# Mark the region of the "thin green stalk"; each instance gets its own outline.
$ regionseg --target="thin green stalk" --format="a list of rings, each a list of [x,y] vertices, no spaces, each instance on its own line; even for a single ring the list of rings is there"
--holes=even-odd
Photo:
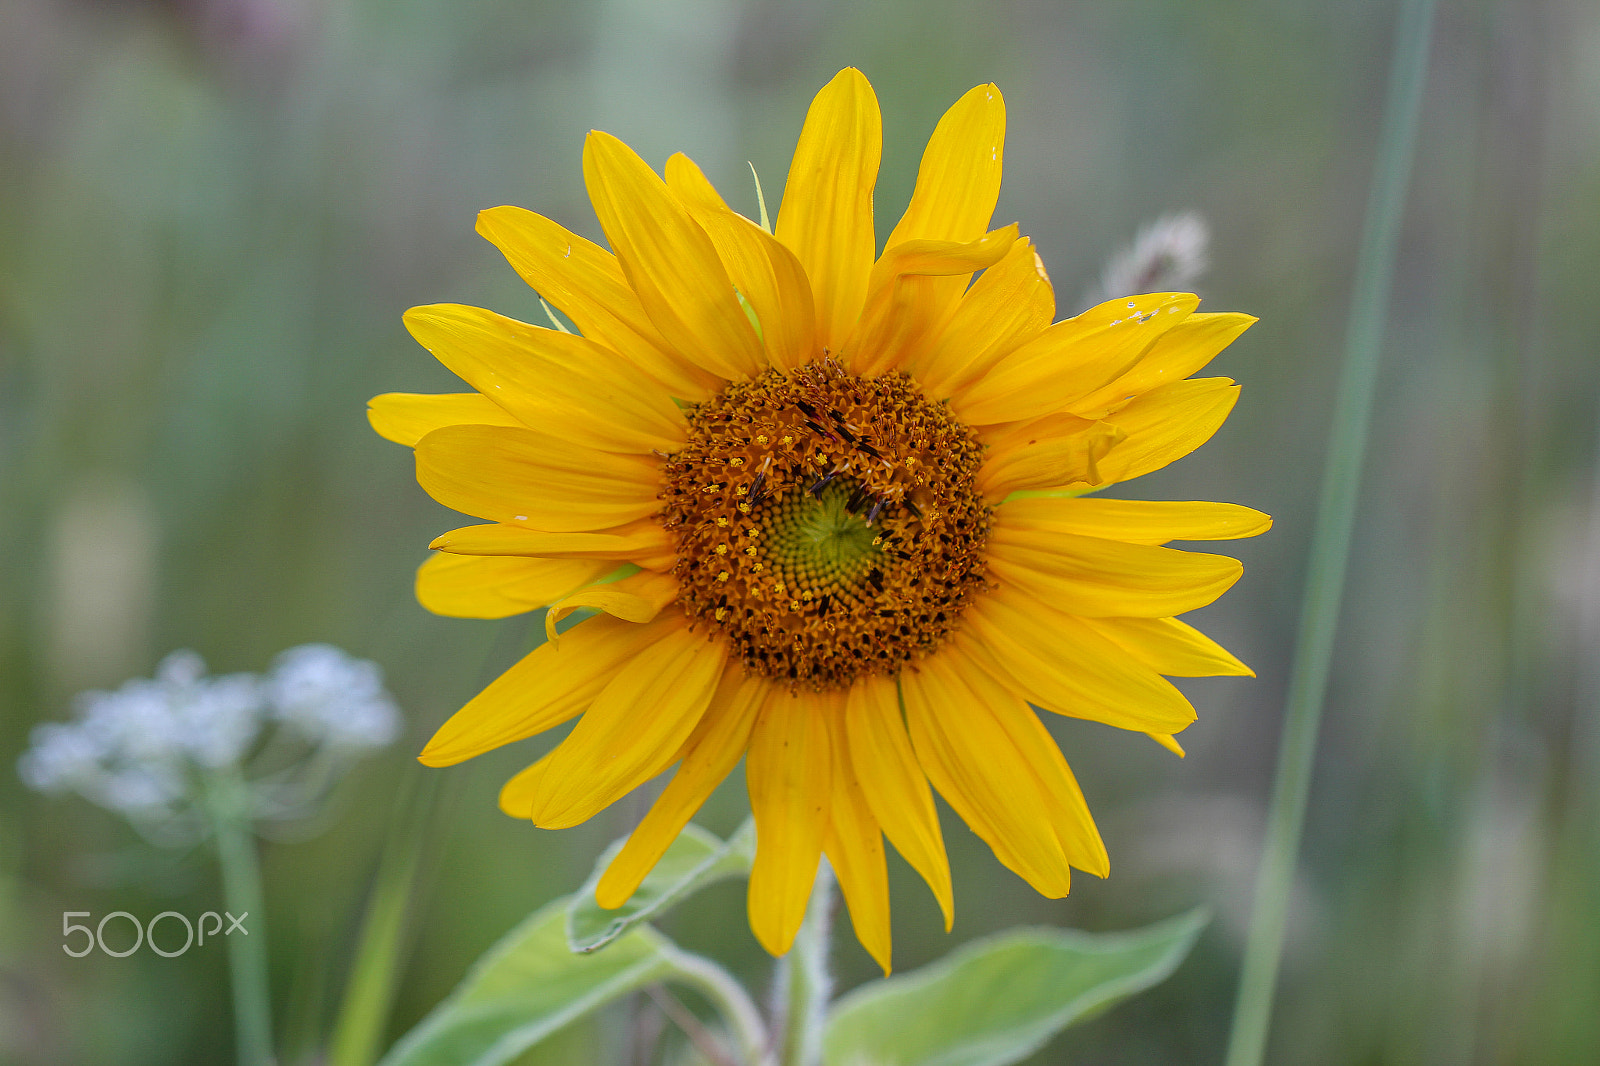
[[[370,1066],[379,1056],[401,970],[406,944],[406,919],[413,899],[423,837],[438,789],[438,775],[428,774],[421,778],[414,772],[407,776],[407,798],[397,806],[398,817],[391,824],[368,906],[363,919],[359,941],[330,1044],[328,1066]]]
[[[696,989],[713,1005],[729,1028],[739,1047],[740,1061],[748,1066],[772,1066],[769,1036],[756,1007],[738,981],[709,959],[679,950],[669,945],[662,945],[658,949],[673,967],[672,980]]]
[[[241,1066],[271,1066],[273,1061],[267,953],[260,870],[253,833],[247,786],[235,773],[215,777],[208,785],[209,809],[221,868],[226,914],[241,924],[224,937],[228,948],[235,1019],[237,1063]]]
[[[823,1027],[832,984],[828,961],[829,956],[834,876],[825,858],[821,863],[805,917],[791,949],[783,958],[784,1026],[779,1062],[784,1066],[818,1066],[821,1061]]]
[[[411,938],[406,919],[424,904],[432,877],[422,872],[436,865],[424,861],[424,850],[439,839],[439,826],[449,823],[466,779],[465,775],[444,775],[412,767],[389,827],[372,892],[362,919],[359,939],[329,1042],[328,1066],[368,1066],[380,1057]],[[487,647],[478,671],[477,688],[487,684],[495,674],[494,664],[516,646],[523,655],[530,640],[535,644],[543,641],[543,616],[536,613],[522,625],[501,627]]]
[[[1390,291],[1396,262],[1400,224],[1410,172],[1429,48],[1434,0],[1403,0],[1392,58],[1382,133],[1354,279],[1344,357],[1313,540],[1264,851],[1258,873],[1254,907],[1226,1062],[1227,1066],[1259,1066],[1263,1058],[1294,875],[1349,553]]]

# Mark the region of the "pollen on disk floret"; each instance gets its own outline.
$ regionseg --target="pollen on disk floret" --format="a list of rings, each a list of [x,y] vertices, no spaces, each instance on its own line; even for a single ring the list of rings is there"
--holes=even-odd
[[[992,513],[974,486],[982,451],[975,435],[901,373],[872,379],[854,377],[827,358],[791,371],[770,370],[750,381],[735,383],[690,412],[688,441],[664,463],[661,524],[676,537],[681,605],[691,620],[731,643],[748,671],[816,688],[844,687],[862,673],[890,673],[940,644],[984,580],[984,549]]]

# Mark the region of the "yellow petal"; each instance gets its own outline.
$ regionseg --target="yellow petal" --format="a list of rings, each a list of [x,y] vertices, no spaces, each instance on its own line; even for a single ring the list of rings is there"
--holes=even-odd
[[[683,744],[701,718],[721,678],[727,656],[727,644],[687,630],[680,612],[667,616],[678,625],[635,657],[605,685],[573,730],[552,753],[550,766],[531,799],[531,820],[544,829],[568,828],[584,821],[665,769],[679,754]]]
[[[428,434],[416,446],[417,478],[423,489],[442,505],[491,521],[552,532],[577,532],[607,529],[659,511],[660,465],[655,458],[597,451],[528,429],[484,426],[448,426]]]
[[[693,162],[680,153],[669,158],[666,170],[667,185],[709,235],[733,283],[755,312],[768,362],[779,369],[794,369],[820,355],[815,341],[816,313],[809,280],[794,253],[761,227],[731,210]]]
[[[512,525],[496,524],[463,527],[440,535],[428,545],[431,549],[462,555],[535,556],[554,558],[589,558],[636,562],[640,558],[673,552],[673,541],[654,519],[646,519],[602,532],[549,533]]]
[[[1000,190],[1006,115],[1003,98],[997,86],[989,83],[970,90],[942,116],[925,150],[909,206],[884,245],[890,251],[905,242],[921,240],[969,242],[987,231]],[[938,324],[946,320],[965,289],[968,273],[923,280],[915,286],[924,292],[917,311]]]
[[[958,100],[941,118],[925,150],[909,206],[886,242],[888,248],[907,240],[930,239],[962,242],[972,240],[986,231],[998,197],[1001,183],[1006,116],[1003,98],[997,86],[988,84],[975,87]]]
[[[846,718],[848,748],[857,780],[872,782],[865,794],[874,818],[900,853],[929,885],[943,913],[947,933],[953,925],[953,892],[945,846],[928,782],[907,736],[900,705],[898,682],[892,678],[874,676],[856,680],[848,692]]]
[[[576,335],[533,326],[476,307],[445,304],[411,308],[403,318],[411,334],[445,366],[531,427],[603,451],[671,451],[684,442],[686,427],[682,413],[658,384],[644,376],[609,348]]]
[[[547,640],[557,640],[556,625],[579,607],[590,607],[631,622],[642,623],[650,621],[677,598],[680,584],[674,575],[644,570],[613,582],[586,585],[552,602],[545,618]]]
[[[642,626],[599,615],[564,633],[561,645],[545,644],[534,650],[500,676],[440,727],[418,758],[428,766],[450,766],[494,748],[540,733],[573,717],[587,707],[616,672],[682,624],[681,618],[667,618]]]
[[[931,338],[938,333],[943,320],[933,316],[938,296],[938,283],[947,279],[923,275],[901,275],[870,298],[856,329],[843,344],[844,364],[852,373],[865,377],[875,377],[903,367],[918,357],[928,346]]]
[[[872,207],[872,196],[881,155],[881,117],[876,97],[866,78],[857,69],[846,68],[818,93],[810,108],[793,157],[775,229],[777,238],[794,251],[812,284],[817,316],[816,340],[819,346],[836,351],[851,331],[865,301],[868,277],[876,252]]]
[[[1069,614],[1096,617],[1170,617],[1211,603],[1239,578],[1243,565],[1229,557],[1066,534],[1045,534],[1006,526],[1002,507],[991,533],[988,547],[990,576],[1004,583],[1010,583]]]
[[[434,430],[448,425],[475,424],[506,426],[522,426],[522,422],[508,411],[481,394],[468,393],[429,395],[424,394],[388,393],[373,398],[368,404],[368,417],[375,431],[384,438],[413,448],[421,438]]]
[[[1054,294],[1043,264],[1028,238],[1019,238],[1000,262],[985,270],[962,296],[936,340],[923,357],[911,363],[910,369],[921,381],[925,394],[937,400],[944,400],[968,387],[1001,359],[1048,328],[1055,314]]]
[[[967,682],[973,694],[989,711],[1033,777],[1045,804],[1047,816],[1069,864],[1103,878],[1109,874],[1109,858],[1081,791],[1056,742],[1037,715],[1007,682],[983,670],[969,657],[962,663],[970,636],[958,636],[949,652],[949,663]]]
[[[967,241],[924,239],[911,240],[888,248],[874,266],[869,279],[869,296],[886,289],[894,279],[903,275],[952,276],[962,277],[998,263],[1014,246],[1018,238],[1016,225],[1012,224]]]
[[[1008,586],[979,598],[966,609],[965,622],[977,644],[969,652],[1036,705],[1059,714],[1098,721],[1124,729],[1174,733],[1195,721],[1195,712],[1183,694],[1143,662],[1092,629],[1084,620],[1057,610]]]
[[[830,739],[834,755],[830,820],[824,839],[824,850],[831,860],[858,939],[887,975],[891,970],[890,898],[882,835],[849,756],[843,714],[829,715]]]
[[[1073,403],[1126,373],[1154,341],[1188,316],[1199,303],[1193,294],[1159,293],[1110,301],[1046,329],[1037,337],[997,362],[987,373],[952,399],[952,409],[963,422],[982,425],[1026,419],[1072,409]]]
[[[1172,735],[1156,733],[1148,733],[1150,737],[1163,747],[1182,758],[1185,757],[1185,751]]]
[[[1079,492],[1087,491],[1106,480],[1100,464],[1127,436],[1125,431],[1107,422],[1091,422],[1069,415],[1059,414],[998,427],[989,427],[978,435],[989,448],[977,477],[977,486],[987,499],[998,502],[1017,491],[1072,488]]]
[[[1105,538],[1138,544],[1159,545],[1174,540],[1225,540],[1256,536],[1272,527],[1269,515],[1240,505],[1206,502],[1130,501],[1099,498],[1063,498],[1037,497],[1009,500],[1003,505],[1005,522],[1010,528],[1046,533],[1066,533]]]
[[[985,497],[998,502],[1012,492],[1059,489],[1070,497],[1146,474],[1188,454],[1207,440],[1225,420],[1238,397],[1238,387],[1228,378],[1179,381],[1137,397],[1103,420],[1093,421],[1062,413],[981,428],[979,435],[988,448],[977,482]]]
[[[1087,625],[1121,647],[1141,662],[1163,675],[1185,677],[1218,676],[1255,676],[1254,671],[1205,635],[1176,618],[1095,618],[1084,620]]]
[[[529,819],[531,815],[531,805],[532,797],[549,766],[551,753],[547,753],[544,757],[516,774],[503,785],[498,796],[498,805],[505,814],[518,819]]]
[[[876,376],[918,362],[939,334],[955,303],[945,282],[954,281],[958,296],[967,276],[998,261],[1016,241],[1016,226],[1011,226],[966,243],[930,240],[913,240],[889,249],[871,271],[867,300],[860,320],[843,345],[843,357],[852,371],[862,376]]]
[[[771,955],[786,954],[804,917],[818,867],[828,822],[833,770],[827,716],[843,713],[833,693],[790,692],[778,689],[762,709],[752,734],[746,764],[747,789],[757,828],[757,851],[748,885],[748,907],[753,933]]]
[[[740,306],[732,284],[709,237],[689,216],[663,182],[629,147],[610,134],[592,130],[585,143],[583,166],[586,186],[602,226],[631,285],[655,326],[677,352],[701,367],[731,380],[758,374],[764,363],[756,334]]]
[[[1182,380],[1138,396],[1106,420],[1124,434],[1122,442],[1108,452],[1098,465],[1102,486],[1133,479],[1160,468],[1192,452],[1211,437],[1224,422],[1238,398],[1239,387],[1226,377]]]
[[[1236,313],[1197,313],[1189,316],[1162,335],[1143,353],[1131,369],[1106,386],[1074,402],[1068,410],[1083,417],[1100,419],[1132,397],[1185,378],[1201,369],[1257,320],[1254,316]]]
[[[596,888],[597,905],[610,909],[625,904],[695,813],[742,758],[758,713],[772,686],[763,679],[746,675],[740,670],[725,670],[717,691],[687,743],[679,769],[603,875]]]
[[[1049,807],[1031,770],[995,717],[994,711],[968,687],[960,673],[950,667],[948,649],[922,660],[916,669],[902,670],[901,685],[908,731],[919,761],[935,787],[968,826],[991,847],[998,859],[1048,898],[1065,896],[1070,886],[1070,866],[1048,816]]]
[[[418,600],[427,609],[439,615],[466,618],[505,618],[547,605],[617,566],[605,560],[558,560],[534,558],[484,557],[437,554],[425,561],[417,571],[415,589]]]
[[[585,336],[617,351],[680,398],[697,402],[708,397],[722,385],[717,378],[674,351],[650,320],[612,253],[539,215],[517,207],[504,206],[483,211],[478,215],[477,231],[497,247],[526,282],[571,319]]]

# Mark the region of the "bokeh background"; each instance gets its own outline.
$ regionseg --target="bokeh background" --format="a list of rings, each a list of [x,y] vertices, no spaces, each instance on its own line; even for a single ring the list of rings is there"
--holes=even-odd
[[[1200,453],[1119,491],[1134,496],[1245,502],[1277,517],[1271,535],[1231,546],[1247,563],[1241,585],[1196,619],[1260,675],[1183,683],[1201,711],[1181,762],[1144,738],[1080,722],[1051,721],[1080,776],[1114,859],[1110,881],[1081,877],[1065,901],[1039,899],[945,811],[956,882],[958,925],[945,937],[927,891],[893,859],[897,967],[910,970],[969,938],[1022,922],[1124,929],[1209,901],[1218,917],[1184,967],[1163,986],[1052,1042],[1034,1063],[1217,1063],[1224,1045],[1258,851],[1394,20],[1392,4],[991,1],[553,0],[5,0],[0,5],[0,791],[0,1062],[194,1065],[229,1061],[232,1037],[223,952],[70,959],[60,950],[61,913],[220,909],[215,866],[206,850],[162,851],[85,801],[28,794],[11,771],[34,723],[68,717],[72,693],[146,675],[169,649],[192,646],[218,671],[260,670],[285,646],[324,639],[382,663],[409,723],[403,740],[347,781],[324,816],[263,841],[277,1030],[284,1063],[314,1063],[325,1045],[384,838],[396,832],[421,836],[425,863],[390,1032],[406,1030],[525,912],[580,883],[600,849],[637,815],[628,802],[579,830],[545,833],[496,812],[498,784],[553,742],[541,737],[448,771],[424,771],[410,758],[437,724],[539,637],[539,618],[484,622],[432,618],[413,602],[409,578],[432,535],[462,523],[416,488],[409,456],[367,429],[362,404],[380,391],[451,391],[451,379],[402,330],[402,309],[459,300],[537,321],[538,302],[472,228],[477,209],[519,203],[599,238],[581,183],[580,146],[589,127],[612,130],[659,167],[678,148],[695,157],[735,204],[753,213],[752,160],[775,206],[809,96],[845,64],[872,78],[886,117],[878,217],[891,221],[908,199],[921,147],[941,111],[973,83],[998,81],[1010,104],[1007,174],[998,215],[1034,237],[1057,286],[1060,314],[1075,313],[1105,259],[1160,213],[1193,208],[1211,222],[1213,267],[1197,286],[1210,308],[1248,310],[1262,319],[1213,366],[1246,386],[1233,418]],[[1600,7],[1577,0],[1445,0],[1439,8],[1360,516],[1269,1060],[1276,1063],[1594,1063],[1600,1041],[1600,522],[1595,433],[1600,367],[1591,316],[1600,286]],[[770,965],[744,924],[740,884],[726,883],[679,909],[666,929],[760,986]],[[578,1025],[528,1062],[586,1062],[619,1049],[631,1021],[625,1007]],[[702,819],[720,832],[741,821],[745,801],[737,774]],[[873,974],[848,934],[836,952],[845,987]]]

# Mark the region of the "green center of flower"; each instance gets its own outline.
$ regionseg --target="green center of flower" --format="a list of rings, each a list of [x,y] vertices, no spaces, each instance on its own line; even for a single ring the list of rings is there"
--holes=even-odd
[[[814,495],[791,491],[765,509],[762,519],[764,555],[770,567],[792,587],[817,593],[830,592],[855,585],[881,558],[880,531],[865,521],[861,487],[835,480]]]
[[[973,433],[902,374],[860,379],[826,358],[789,372],[771,371],[728,387],[690,412],[688,440],[664,462],[661,523],[677,540],[679,603],[693,625],[729,642],[747,671],[817,689],[846,687],[861,673],[895,674],[904,664],[937,648],[957,624],[968,600],[983,588],[990,509],[974,485],[983,450]]]

